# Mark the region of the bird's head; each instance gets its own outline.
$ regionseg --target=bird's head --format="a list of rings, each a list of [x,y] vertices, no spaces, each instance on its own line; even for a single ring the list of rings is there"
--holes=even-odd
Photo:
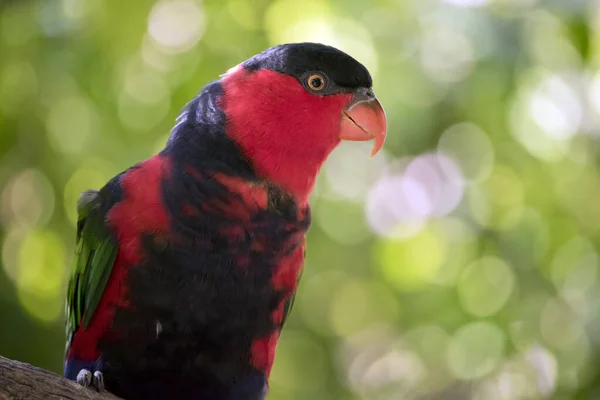
[[[307,200],[320,167],[334,148],[343,140],[358,141],[374,140],[372,156],[382,148],[386,134],[386,119],[384,110],[372,90],[372,79],[367,69],[348,54],[329,46],[312,43],[295,43],[275,46],[251,58],[231,69],[222,76],[223,92],[221,104],[227,118],[226,129],[228,136],[240,146],[245,155],[253,164],[259,174],[281,185],[302,201]]]

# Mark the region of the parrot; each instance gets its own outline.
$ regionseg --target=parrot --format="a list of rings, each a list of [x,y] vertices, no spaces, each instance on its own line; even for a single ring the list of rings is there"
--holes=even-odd
[[[297,42],[275,45],[232,67],[200,90],[182,109],[161,151],[119,173],[100,189],[83,191],[78,201],[74,254],[66,294],[66,344],[63,376],[91,390],[107,391],[123,399],[257,400],[266,398],[278,340],[293,305],[306,257],[306,236],[311,224],[310,197],[322,165],[341,141],[373,141],[372,157],[383,147],[387,131],[386,114],[372,87],[372,77],[364,65],[338,48],[319,43]]]

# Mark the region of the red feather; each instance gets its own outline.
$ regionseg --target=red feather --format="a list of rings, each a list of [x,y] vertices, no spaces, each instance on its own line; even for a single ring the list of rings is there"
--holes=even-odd
[[[307,202],[318,172],[326,158],[340,142],[339,135],[341,114],[344,107],[352,100],[352,95],[348,93],[325,96],[314,95],[305,90],[301,83],[293,77],[264,69],[251,73],[243,68],[237,68],[223,78],[224,93],[221,104],[227,116],[227,133],[242,149],[247,157],[252,160],[253,164],[260,175],[290,191],[302,205]]]

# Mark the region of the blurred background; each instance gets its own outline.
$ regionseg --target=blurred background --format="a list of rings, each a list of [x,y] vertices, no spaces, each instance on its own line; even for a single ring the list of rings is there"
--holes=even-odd
[[[369,160],[370,144],[346,143],[334,152],[322,171],[312,199],[314,223],[309,235],[308,262],[293,312],[281,339],[272,376],[270,400],[514,399],[600,399],[600,285],[598,247],[600,243],[600,165],[598,161],[600,126],[600,2],[589,0],[326,0],[218,0],[128,1],[78,0],[0,1],[0,354],[61,372],[64,343],[64,294],[74,242],[77,196],[86,188],[99,188],[115,174],[161,149],[181,108],[207,83],[234,65],[271,45],[293,41],[315,41],[337,46],[364,63],[374,75],[375,90],[386,109],[390,126],[385,151]]]

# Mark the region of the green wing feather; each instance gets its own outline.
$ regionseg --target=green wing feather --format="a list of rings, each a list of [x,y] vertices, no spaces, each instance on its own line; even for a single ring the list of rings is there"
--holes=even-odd
[[[75,253],[71,268],[71,275],[68,286],[66,309],[66,331],[69,344],[73,334],[77,329],[83,318],[84,329],[87,328],[102,296],[118,252],[118,244],[116,239],[106,227],[104,211],[107,207],[105,202],[109,199],[103,198],[102,192],[90,190],[83,193],[78,202],[78,215]]]

